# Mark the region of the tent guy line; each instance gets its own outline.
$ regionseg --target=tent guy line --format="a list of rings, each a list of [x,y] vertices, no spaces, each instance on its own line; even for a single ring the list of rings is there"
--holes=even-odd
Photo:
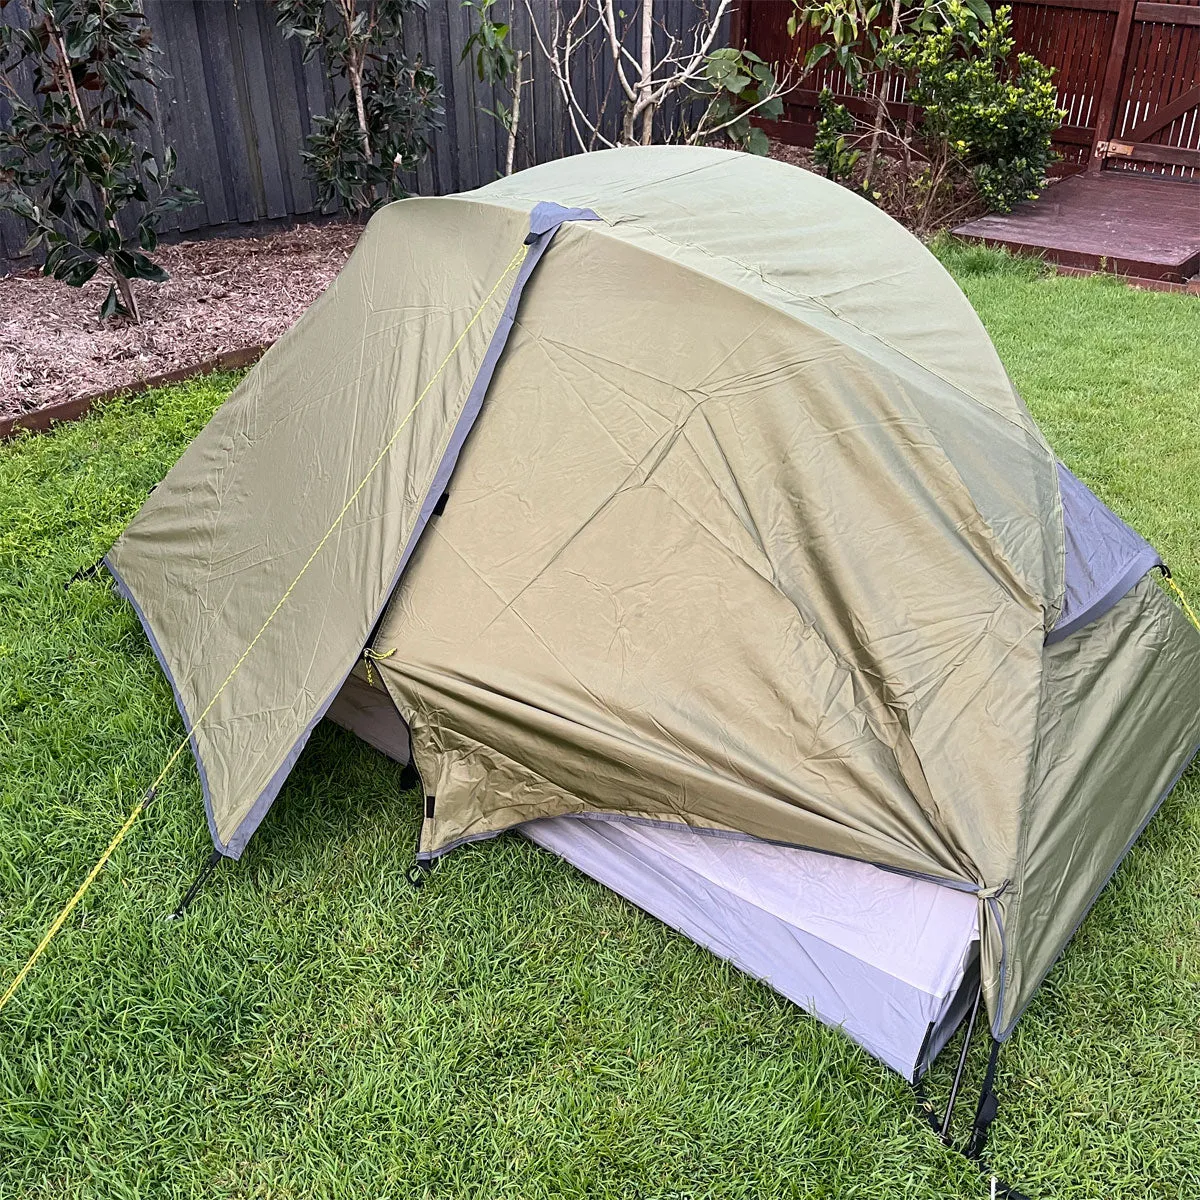
[[[208,716],[225,690],[252,652],[266,630],[293,594],[296,587],[339,526],[395,443],[506,279],[521,267],[531,247],[526,243],[518,249],[442,360],[433,374],[315,547],[205,707],[176,746],[156,778],[136,804],[77,890],[60,912],[0,998],[0,1013],[5,1008],[117,849],[155,796],[175,764],[189,745],[194,731]]]

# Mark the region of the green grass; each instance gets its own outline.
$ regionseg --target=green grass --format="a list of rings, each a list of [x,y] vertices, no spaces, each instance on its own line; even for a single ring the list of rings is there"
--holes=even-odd
[[[419,894],[406,885],[418,813],[393,766],[340,730],[321,727],[241,863],[224,866],[183,924],[163,921],[209,849],[195,770],[179,769],[0,1020],[0,1197],[438,1197],[761,1198],[985,1197],[986,1183],[917,1120],[907,1086],[839,1035],[515,836],[456,852]],[[111,404],[100,416],[0,450],[0,980],[6,981],[94,860],[182,732],[168,689],[132,613],[101,581],[61,589],[69,573],[100,555],[235,381],[226,375]],[[1002,1058],[1003,1103],[991,1154],[997,1170],[1037,1196],[1099,1200],[1200,1195],[1200,779],[1193,769],[1140,842],[1030,1009]],[[1200,594],[1200,303],[1098,281],[1047,277],[1034,266],[944,244],[937,248],[982,315],[1017,383],[1065,461],[1159,545],[1192,595]],[[941,1063],[931,1089],[944,1096],[950,1065]]]

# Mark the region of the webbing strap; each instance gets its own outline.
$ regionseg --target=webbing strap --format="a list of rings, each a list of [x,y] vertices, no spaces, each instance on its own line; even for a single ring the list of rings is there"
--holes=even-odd
[[[1000,1046],[1000,1042],[993,1037],[983,1084],[970,1137],[964,1152],[969,1159],[977,1159],[981,1156],[986,1145],[989,1130],[998,1112],[998,1100],[994,1088]]]

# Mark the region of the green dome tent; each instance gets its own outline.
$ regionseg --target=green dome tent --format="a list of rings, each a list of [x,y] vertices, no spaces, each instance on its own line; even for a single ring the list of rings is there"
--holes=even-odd
[[[1200,637],[1150,576],[1159,556],[1056,461],[966,299],[925,247],[870,204],[819,177],[775,162],[718,150],[662,147],[578,155],[456,197],[402,200],[376,214],[341,276],[239,386],[149,499],[105,560],[150,636],[190,732],[216,849],[236,859],[267,812],[317,721],[327,714],[419,770],[426,795],[419,861],[516,826],[813,1008],[915,1080],[980,992],[994,1038],[1003,1041],[1111,874],[1190,760],[1200,740]],[[927,979],[906,977],[917,951],[931,955]],[[825,1000],[806,991],[821,974],[835,981]],[[813,957],[817,943],[838,950],[840,966]]]

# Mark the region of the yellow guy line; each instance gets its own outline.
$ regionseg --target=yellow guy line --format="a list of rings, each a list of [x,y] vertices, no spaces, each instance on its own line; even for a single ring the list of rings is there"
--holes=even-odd
[[[508,276],[522,265],[530,249],[524,244],[515,254],[456,340],[317,545],[192,726],[193,732],[203,722],[275,617],[287,602],[299,582],[338,527],[465,339]],[[53,922],[29,958],[0,998],[0,1012],[5,1007],[136,822],[190,741],[189,733],[182,738],[156,778],[136,805],[81,885]]]
[[[1162,578],[1167,587],[1178,597],[1183,609],[1193,625],[1200,631],[1200,620],[1192,609],[1183,591],[1170,575],[1164,574]]]

